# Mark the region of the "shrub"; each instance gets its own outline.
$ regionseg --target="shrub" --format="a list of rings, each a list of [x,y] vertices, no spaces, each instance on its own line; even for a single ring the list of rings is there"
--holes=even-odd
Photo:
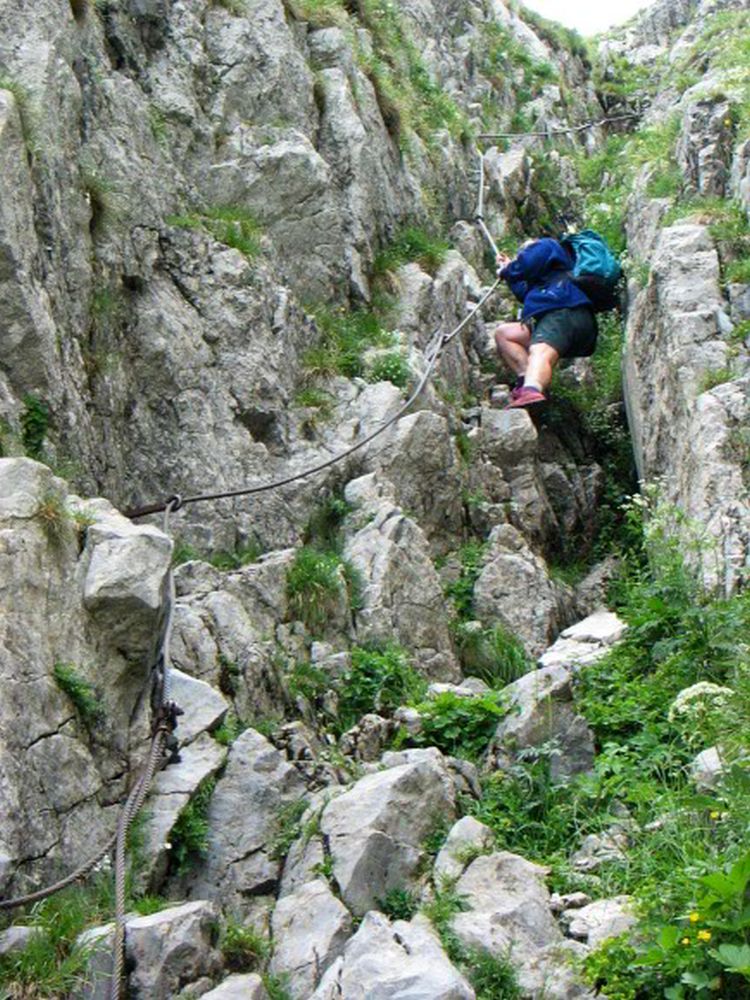
[[[171,866],[179,876],[185,873],[201,858],[205,857],[207,852],[209,827],[207,817],[211,799],[216,785],[216,778],[210,777],[202,782],[188,803],[179,815],[170,835],[171,845]]]
[[[73,527],[76,522],[73,515],[67,507],[64,499],[55,493],[49,492],[42,497],[34,515],[41,525],[43,532],[52,546],[59,546],[72,537]]]
[[[269,941],[252,927],[229,921],[224,927],[220,935],[219,944],[227,969],[232,972],[253,972],[262,966],[269,956],[270,952]]]
[[[486,544],[471,540],[458,551],[461,562],[461,571],[458,579],[448,584],[445,588],[445,595],[452,600],[459,620],[467,620],[473,618],[473,599],[474,587],[482,568],[482,563],[487,550]]]
[[[308,351],[304,358],[304,364],[311,375],[325,376],[342,375],[349,378],[361,377],[365,370],[363,356],[368,347],[390,347],[393,337],[382,328],[380,321],[374,313],[361,310],[332,310],[321,307],[314,311],[314,317],[321,336],[317,346]]]
[[[364,715],[370,712],[387,713],[398,707],[423,696],[426,690],[426,683],[410,664],[404,651],[395,646],[387,646],[380,649],[356,647],[352,650],[352,666],[339,683],[338,726],[341,731],[348,729]]]
[[[367,371],[367,380],[372,383],[383,381],[389,381],[394,385],[403,389],[407,387],[412,376],[411,368],[402,354],[394,352],[379,356],[371,363]]]
[[[337,606],[343,593],[345,584],[341,570],[342,562],[335,552],[321,552],[309,546],[305,546],[297,550],[294,561],[287,574],[287,596],[291,613],[295,618],[304,623],[311,633],[318,634],[323,630],[328,619]]]
[[[69,697],[86,728],[92,731],[101,725],[106,717],[100,699],[95,690],[93,685],[84,679],[72,665],[58,662],[54,665],[53,672],[54,679],[60,689]]]
[[[418,898],[412,890],[404,888],[392,888],[386,892],[385,897],[376,899],[377,907],[392,920],[411,920],[417,911],[419,904]]]
[[[22,443],[27,456],[34,459],[42,460],[44,442],[50,425],[50,412],[48,404],[33,394],[27,394],[24,398],[24,408],[20,418]]]
[[[479,677],[492,688],[500,688],[504,687],[533,669],[533,662],[520,640],[501,624],[490,628],[477,628],[474,623],[458,623],[452,628],[459,657],[465,674]]]
[[[275,817],[273,834],[269,843],[268,856],[273,860],[281,860],[285,857],[295,840],[302,835],[303,831],[301,820],[308,807],[308,799],[303,797],[298,800],[286,803],[279,807]]]
[[[507,706],[501,696],[493,692],[481,696],[463,697],[450,692],[443,692],[436,697],[417,706],[422,720],[421,732],[411,740],[420,746],[435,746],[444,753],[477,761],[486,750],[500,720],[506,716]]]

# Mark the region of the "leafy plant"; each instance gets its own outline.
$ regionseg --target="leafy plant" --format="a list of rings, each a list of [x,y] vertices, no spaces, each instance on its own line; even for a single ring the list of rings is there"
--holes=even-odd
[[[445,588],[445,595],[452,600],[459,620],[467,620],[473,618],[473,595],[475,583],[481,573],[482,565],[487,549],[486,544],[475,541],[470,541],[459,550],[461,565],[461,571],[458,579],[448,584]]]
[[[401,887],[389,889],[384,897],[376,900],[379,909],[392,920],[411,920],[417,911],[419,904],[416,894],[412,890]]]
[[[387,713],[408,702],[423,697],[427,684],[409,663],[405,652],[394,645],[381,648],[371,648],[355,647],[351,652],[352,666],[339,682],[338,726],[342,732],[351,727],[365,714],[371,712]]]
[[[476,627],[476,623],[458,621],[452,629],[459,657],[465,674],[482,678],[491,688],[500,688],[504,687],[533,669],[533,662],[520,640],[501,624],[490,628]]]
[[[231,711],[226,715],[224,720],[221,725],[214,730],[212,734],[214,739],[220,744],[224,746],[231,746],[238,736],[248,728],[247,724]]]
[[[377,357],[367,368],[367,380],[373,383],[381,381],[389,381],[394,385],[400,388],[406,388],[412,376],[411,368],[401,353],[393,352]]]
[[[54,896],[33,907],[26,922],[35,929],[24,949],[0,955],[0,986],[8,997],[43,997],[54,998],[68,995],[81,985],[91,949],[75,943],[88,922],[96,918],[93,895],[79,886]]]
[[[342,547],[341,531],[344,520],[353,508],[341,493],[334,492],[323,500],[314,510],[310,516],[303,536],[305,543],[323,551],[340,552]]]
[[[97,694],[93,685],[84,679],[72,665],[59,662],[54,665],[53,672],[54,679],[60,689],[69,697],[87,730],[92,731],[101,725],[106,717],[100,698]]]
[[[204,231],[212,236],[216,241],[239,251],[250,261],[261,253],[261,227],[253,215],[244,208],[233,206],[220,205],[181,215],[174,215],[167,218],[167,224],[180,228]]]
[[[303,797],[297,800],[283,804],[277,811],[274,823],[274,832],[269,843],[268,856],[274,860],[281,860],[285,857],[295,840],[301,836],[303,831],[301,820],[308,807],[308,799]]]
[[[71,537],[74,523],[73,515],[68,508],[64,499],[56,493],[48,492],[41,498],[34,515],[39,522],[50,544],[57,546],[61,545]]]
[[[201,859],[207,855],[209,826],[207,817],[211,799],[216,785],[216,778],[210,777],[202,782],[188,803],[181,812],[170,833],[171,847],[171,866],[178,875],[183,875]]]
[[[434,746],[447,754],[477,761],[486,750],[500,721],[506,715],[507,706],[500,694],[493,692],[480,696],[463,697],[451,692],[445,692],[417,706],[422,722],[422,730],[411,740],[418,745]]]
[[[27,456],[34,459],[42,460],[44,443],[50,424],[50,412],[48,404],[33,394],[27,394],[24,398],[24,408],[20,418],[22,443]]]
[[[313,312],[320,335],[319,343],[305,354],[304,364],[311,376],[323,376],[342,375],[350,378],[363,376],[365,371],[364,352],[371,347],[389,347],[394,339],[383,327],[381,321],[374,313],[361,310],[336,310],[320,307]]]
[[[270,947],[268,940],[251,926],[240,924],[230,920],[226,923],[221,932],[219,940],[219,947],[222,953],[227,969],[232,972],[252,972],[261,967],[269,957]]]

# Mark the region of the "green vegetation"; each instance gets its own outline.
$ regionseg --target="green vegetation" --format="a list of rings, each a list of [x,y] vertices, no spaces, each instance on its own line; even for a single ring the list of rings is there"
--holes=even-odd
[[[385,897],[376,899],[377,907],[392,920],[411,920],[418,910],[419,901],[416,895],[412,890],[404,888],[392,888],[386,892]]]
[[[0,90],[8,91],[13,95],[19,115],[25,148],[29,157],[38,156],[41,150],[41,140],[39,132],[38,113],[33,106],[29,92],[23,85],[7,76],[0,74]]]
[[[320,308],[315,311],[314,316],[321,335],[318,344],[305,354],[304,363],[311,376],[324,376],[342,375],[349,378],[363,376],[365,372],[364,353],[369,347],[391,347],[393,342],[392,335],[385,330],[374,313],[360,310],[345,311]]]
[[[572,55],[582,59],[586,67],[590,68],[588,57],[588,50],[585,39],[575,30],[565,27],[557,22],[546,18],[522,4],[517,4],[517,11],[521,18],[533,28],[534,32],[556,50],[565,50]]]
[[[270,945],[267,939],[252,927],[230,921],[223,928],[220,934],[219,945],[227,969],[231,972],[252,972],[262,967],[270,955]]]
[[[558,79],[552,64],[534,59],[526,48],[507,27],[496,22],[490,22],[483,26],[478,55],[480,71],[487,77],[498,95],[512,90],[515,110],[509,122],[498,122],[496,109],[493,102],[485,105],[484,127],[489,131],[498,125],[510,126],[511,131],[528,131],[531,124],[525,114],[524,107],[538,95],[542,86]]]
[[[70,995],[81,984],[91,948],[76,944],[77,938],[85,928],[93,922],[109,919],[111,914],[107,892],[110,877],[99,877],[99,883],[93,888],[85,889],[79,886],[68,889],[36,905],[22,921],[36,930],[26,947],[0,957],[0,992],[7,997],[55,998]]]
[[[303,797],[297,800],[286,803],[280,806],[276,814],[273,833],[269,845],[268,855],[270,859],[281,860],[285,857],[294,841],[302,834],[303,830],[301,820],[308,807],[308,799]]]
[[[252,214],[243,208],[231,206],[213,206],[187,214],[170,216],[166,220],[168,224],[180,228],[202,231],[212,236],[216,241],[239,251],[250,261],[261,253],[261,227]]]
[[[50,545],[56,547],[61,546],[73,536],[73,529],[76,522],[73,515],[66,505],[64,498],[54,492],[47,492],[42,497],[34,513],[34,517],[41,525],[43,531]]]
[[[406,150],[410,150],[412,134],[416,134],[429,145],[434,141],[436,131],[447,130],[456,137],[466,133],[467,126],[465,117],[456,104],[432,77],[416,44],[411,38],[397,5],[386,0],[358,0],[356,5],[337,0],[286,0],[286,5],[295,17],[306,20],[317,27],[338,26],[345,30],[353,46],[359,67],[370,80],[386,127]],[[363,27],[368,29],[373,47],[363,45],[356,31]]]
[[[318,420],[326,421],[330,420],[333,414],[335,398],[332,394],[314,386],[309,386],[295,393],[294,404],[299,407],[318,410],[315,416],[308,421],[314,426]]]
[[[394,385],[403,389],[407,387],[412,377],[412,371],[405,357],[401,353],[392,352],[378,356],[367,368],[366,377],[369,382],[373,383],[383,381],[389,381]]]
[[[346,586],[342,571],[342,561],[335,552],[322,552],[310,546],[305,546],[297,550],[294,561],[287,574],[287,595],[290,613],[296,619],[304,623],[312,634],[317,635],[324,631],[328,619],[338,607]]]
[[[545,416],[545,421],[564,441],[572,426],[582,430],[587,441],[587,451],[604,471],[603,491],[596,515],[580,534],[562,540],[555,562],[564,565],[576,564],[580,572],[593,562],[630,544],[631,539],[623,508],[626,498],[636,490],[637,479],[622,398],[621,373],[621,357],[624,332],[622,320],[616,312],[598,316],[599,336],[597,349],[591,360],[591,382],[570,384],[561,370],[555,372],[551,389],[557,404]]]
[[[304,542],[322,551],[331,551],[340,553],[342,547],[341,530],[345,517],[354,510],[341,493],[335,492],[324,498],[311,514],[303,538]]]
[[[247,724],[234,713],[235,712],[229,711],[221,725],[214,730],[212,734],[214,739],[223,746],[231,746],[237,738],[243,732],[248,728]]]
[[[89,731],[93,731],[103,723],[106,717],[101,703],[101,699],[97,694],[93,685],[84,679],[72,664],[58,663],[54,665],[53,674],[55,681],[60,689],[69,697],[76,711],[84,725]]]
[[[387,247],[376,256],[373,267],[374,273],[377,275],[392,271],[405,264],[415,262],[426,272],[434,274],[443,262],[450,247],[448,242],[415,227],[407,227],[400,232]]]
[[[520,1000],[522,994],[510,963],[504,959],[494,957],[483,951],[465,947],[451,928],[451,920],[457,913],[465,912],[468,908],[463,898],[457,894],[454,883],[448,880],[435,887],[432,900],[422,910],[432,923],[451,962],[458,967],[474,988],[477,1000]]]
[[[719,368],[712,368],[705,371],[700,379],[699,388],[699,392],[706,392],[731,380],[733,376],[732,370],[729,367],[723,366]]]
[[[269,1000],[294,1000],[289,990],[288,983],[289,978],[287,974],[273,975],[267,973],[262,976],[263,981],[263,985],[268,995]]]
[[[500,721],[507,714],[507,704],[500,693],[492,692],[479,696],[464,697],[451,692],[445,692],[416,705],[422,721],[422,727],[418,735],[411,738],[411,742],[420,746],[435,746],[446,754],[474,761],[478,761],[486,750]]]
[[[170,868],[178,875],[184,874],[202,858],[206,856],[209,830],[207,817],[211,799],[216,785],[216,778],[210,777],[202,782],[179,816],[171,832]]]
[[[406,654],[396,646],[391,645],[381,648],[371,648],[355,647],[351,652],[352,666],[339,682],[338,728],[343,732],[352,726],[365,714],[372,712],[388,714],[400,706],[422,698],[426,691],[427,684],[409,663]]]
[[[21,441],[27,456],[37,460],[43,460],[44,450],[44,444],[49,428],[51,415],[48,404],[33,394],[27,394],[24,398],[24,408],[20,417],[21,433]]]
[[[477,628],[474,622],[469,623],[458,621],[453,624],[453,634],[458,654],[465,674],[481,678],[492,688],[502,688],[522,676],[533,668],[533,663],[520,640],[501,624],[485,628]]]
[[[655,996],[682,997],[704,996],[698,985],[715,980],[719,996],[744,997],[750,975],[742,963],[750,946],[750,916],[746,908],[750,863],[745,836],[750,816],[750,789],[745,762],[750,746],[750,669],[745,648],[750,615],[750,596],[744,592],[725,600],[705,593],[685,561],[703,549],[681,512],[668,508],[648,493],[630,506],[625,519],[632,538],[640,540],[624,558],[626,569],[612,595],[630,627],[624,639],[608,656],[580,672],[575,690],[576,706],[594,731],[598,752],[593,772],[568,779],[552,778],[557,746],[550,744],[525,751],[510,769],[485,778],[482,801],[468,804],[470,811],[494,831],[498,845],[552,868],[552,887],[561,891],[584,889],[602,897],[628,893],[636,898],[640,923],[630,937],[606,945],[586,960],[586,975],[607,997],[624,1000]],[[570,868],[569,855],[587,834],[600,832],[615,823],[622,823],[629,843],[625,854],[602,863],[593,877]],[[725,770],[717,791],[697,793],[688,778],[688,764],[699,750],[718,743]],[[691,699],[672,705],[681,690],[702,683]],[[681,541],[676,541],[675,526],[681,527]]]
[[[474,588],[482,568],[487,546],[477,541],[469,541],[459,551],[461,569],[459,577],[445,586],[445,594],[452,601],[456,614],[452,629],[457,651],[465,674],[480,677],[491,687],[502,687],[528,672],[532,666],[521,642],[500,624],[490,627],[481,627],[474,620]]]
[[[175,567],[190,561],[198,560],[206,562],[218,569],[224,571],[235,570],[258,560],[264,552],[257,542],[251,540],[241,545],[233,552],[226,550],[218,550],[212,553],[202,554],[191,544],[183,540],[177,540],[174,546],[171,564]]]

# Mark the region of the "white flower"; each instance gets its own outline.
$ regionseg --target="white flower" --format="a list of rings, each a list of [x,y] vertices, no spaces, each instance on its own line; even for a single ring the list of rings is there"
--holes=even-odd
[[[708,682],[699,682],[683,690],[679,693],[670,707],[668,715],[669,721],[673,721],[677,716],[695,716],[718,710],[725,705],[734,694],[733,689]]]

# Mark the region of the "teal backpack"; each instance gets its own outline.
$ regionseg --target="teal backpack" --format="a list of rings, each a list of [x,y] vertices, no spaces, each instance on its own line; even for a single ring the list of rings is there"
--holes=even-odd
[[[591,229],[584,229],[577,233],[564,235],[559,241],[571,250],[575,257],[575,264],[571,274],[572,280],[590,300],[595,312],[602,312],[617,308],[620,304],[618,284],[622,275],[621,266],[602,236]]]

